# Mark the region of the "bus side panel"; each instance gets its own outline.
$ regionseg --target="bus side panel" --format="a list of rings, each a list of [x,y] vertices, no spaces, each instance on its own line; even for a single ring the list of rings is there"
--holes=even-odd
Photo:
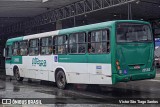
[[[6,61],[6,74],[8,75],[12,75],[13,77],[14,73],[13,75],[14,67],[18,67],[19,71],[21,77],[24,77],[24,73],[22,61],[22,56],[12,56],[10,61]]]
[[[25,60],[24,65],[27,65],[26,77],[38,79],[45,80],[49,80],[49,72],[53,71],[52,68],[52,63],[53,65],[52,60],[52,56],[50,55],[46,56],[26,56],[24,60]]]
[[[89,63],[88,65],[88,69],[90,73],[90,84],[112,84],[111,71],[111,64],[99,64],[97,63],[93,64]]]
[[[111,72],[111,54],[109,53],[107,54],[88,54],[87,58],[88,62],[88,71],[90,75],[90,84],[110,84],[112,83]]]
[[[34,66],[38,67],[38,71],[36,71],[36,79],[48,80],[49,79],[48,76],[49,71],[51,71],[52,61],[52,56],[50,55],[44,55],[46,56],[40,55],[42,56],[38,56],[39,64],[38,61],[34,62],[35,58],[32,58],[32,66]]]
[[[87,69],[87,59],[86,57],[88,56],[84,55],[58,55],[58,62],[56,66],[63,66],[65,70],[66,71],[64,71],[66,75],[67,83],[77,83],[88,84],[89,82],[89,73]]]
[[[55,82],[55,71],[57,67],[58,69],[57,65],[58,61],[58,55],[53,55],[49,58],[51,59],[48,59],[48,60],[51,65],[50,64],[50,69],[48,73],[48,80],[51,81]]]
[[[36,76],[36,72],[38,69],[38,67],[34,66],[32,66],[32,58],[36,58],[33,56],[24,56],[23,59],[23,64],[24,64],[26,69],[25,70],[25,77],[30,78],[34,78],[35,80]]]
[[[13,64],[7,63],[5,64],[6,70],[6,75],[14,76],[13,75],[13,69],[11,68],[13,68],[12,65]]]
[[[85,84],[87,83],[88,85],[89,81],[89,73],[87,73],[87,64],[85,63],[61,63],[61,62],[54,65],[55,66],[57,67],[55,68],[59,68],[63,69],[64,72],[66,77],[67,83],[80,83]]]
[[[69,64],[70,66],[71,67],[67,70],[70,71],[66,73],[70,76],[68,76],[70,84],[71,83],[81,83],[88,84],[89,82],[89,74],[87,70],[87,64],[85,63],[71,63]]]

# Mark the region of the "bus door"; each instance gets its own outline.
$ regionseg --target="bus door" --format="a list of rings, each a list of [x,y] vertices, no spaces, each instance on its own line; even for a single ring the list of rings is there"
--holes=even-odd
[[[5,56],[5,60],[6,74],[9,75],[13,75],[12,64],[12,45],[7,45],[6,48]]]

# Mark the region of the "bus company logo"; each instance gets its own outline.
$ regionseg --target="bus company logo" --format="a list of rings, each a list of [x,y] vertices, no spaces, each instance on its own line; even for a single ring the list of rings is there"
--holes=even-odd
[[[54,61],[57,62],[58,62],[58,56],[54,56]]]
[[[35,57],[36,58],[32,58],[32,66],[36,66],[37,65],[44,67],[46,67],[46,60],[39,60],[39,59]]]

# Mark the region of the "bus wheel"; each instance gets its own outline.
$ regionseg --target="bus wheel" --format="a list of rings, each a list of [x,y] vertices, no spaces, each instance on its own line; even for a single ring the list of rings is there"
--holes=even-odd
[[[66,77],[63,71],[61,70],[57,72],[59,73],[56,74],[56,83],[57,87],[61,89],[65,89],[67,84],[66,81]]]
[[[17,67],[14,71],[14,76],[17,81],[22,81],[23,79],[23,77],[20,77],[19,70]]]

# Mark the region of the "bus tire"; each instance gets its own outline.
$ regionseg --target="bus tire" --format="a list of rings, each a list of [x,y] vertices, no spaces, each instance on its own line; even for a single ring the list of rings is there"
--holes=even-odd
[[[23,81],[23,77],[20,77],[19,69],[17,68],[15,68],[14,71],[14,76],[17,81]]]
[[[59,89],[65,89],[67,84],[66,79],[65,72],[64,74],[63,70],[59,70],[56,74],[56,84]]]

